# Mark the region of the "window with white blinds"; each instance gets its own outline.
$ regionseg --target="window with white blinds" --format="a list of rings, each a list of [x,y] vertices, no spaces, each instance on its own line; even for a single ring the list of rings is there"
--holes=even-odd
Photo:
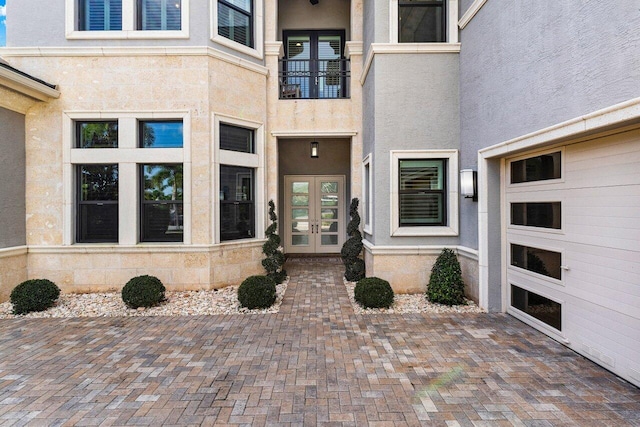
[[[446,225],[446,159],[400,159],[399,164],[399,214],[400,226],[441,226]]]
[[[122,30],[122,0],[82,0],[79,4],[79,27],[81,31],[118,31]]]
[[[252,0],[218,0],[218,34],[221,36],[246,46],[253,47],[253,19]]]
[[[138,0],[138,30],[158,30],[162,31],[173,30],[181,30],[181,0]]]

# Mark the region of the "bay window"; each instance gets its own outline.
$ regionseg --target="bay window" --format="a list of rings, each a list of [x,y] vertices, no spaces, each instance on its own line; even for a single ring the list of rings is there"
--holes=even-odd
[[[76,241],[81,242],[118,242],[118,166],[113,164],[88,164],[77,166],[77,234]]]
[[[172,30],[181,30],[181,0],[138,0],[137,9],[138,24],[136,29],[145,31],[154,30],[159,30],[163,31]]]
[[[253,168],[225,165],[220,165],[220,240],[222,241],[251,238],[255,237],[255,212],[254,189],[255,176]]]
[[[253,7],[252,0],[218,0],[218,7],[217,11],[218,23],[218,34],[237,43],[253,48]]]
[[[140,208],[141,215],[140,226],[141,233],[140,242],[162,242],[166,241],[179,242],[183,241],[183,166],[179,164],[140,164],[141,177],[140,181],[141,185]]]

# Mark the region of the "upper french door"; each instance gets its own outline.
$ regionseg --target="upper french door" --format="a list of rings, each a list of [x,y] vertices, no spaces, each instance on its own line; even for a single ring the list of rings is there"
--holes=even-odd
[[[324,30],[322,31],[284,31],[285,47],[285,58],[283,68],[283,72],[285,76],[285,84],[293,91],[290,97],[311,99],[326,98],[339,98],[346,97],[346,63],[344,59],[344,30]]]

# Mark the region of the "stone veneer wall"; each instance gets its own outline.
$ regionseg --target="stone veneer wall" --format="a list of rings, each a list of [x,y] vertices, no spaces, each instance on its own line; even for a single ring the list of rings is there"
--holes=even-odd
[[[414,250],[412,254],[410,249],[397,251],[397,253],[373,254],[369,248],[365,247],[364,256],[366,267],[366,277],[374,276],[389,281],[395,293],[402,294],[425,293],[432,268],[440,252],[431,250],[427,253],[419,254],[420,250]],[[478,260],[468,256],[460,251],[456,251],[461,267],[463,279],[465,283],[465,296],[477,303],[479,294],[478,281]]]
[[[26,280],[27,280],[27,251],[26,247],[17,247],[19,248],[0,249],[0,302],[4,302],[8,300],[11,292],[15,286]]]

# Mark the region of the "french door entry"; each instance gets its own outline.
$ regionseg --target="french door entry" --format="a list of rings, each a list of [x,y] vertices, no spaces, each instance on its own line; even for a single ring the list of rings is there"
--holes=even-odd
[[[339,253],[345,238],[345,223],[344,176],[285,176],[285,212],[284,233],[285,237],[284,248],[287,253]]]

